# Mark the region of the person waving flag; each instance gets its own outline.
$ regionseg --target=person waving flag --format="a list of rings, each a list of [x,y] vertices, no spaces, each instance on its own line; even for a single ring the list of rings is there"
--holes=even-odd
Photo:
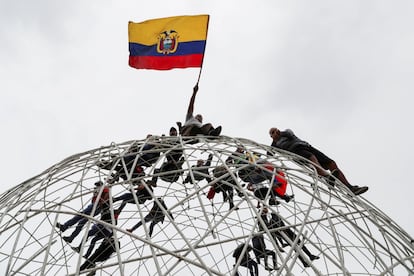
[[[129,40],[129,65],[134,68],[139,69],[169,70],[175,68],[202,67],[206,43],[209,15],[194,15],[192,16],[178,16],[148,20],[140,23],[129,22],[128,28]]]

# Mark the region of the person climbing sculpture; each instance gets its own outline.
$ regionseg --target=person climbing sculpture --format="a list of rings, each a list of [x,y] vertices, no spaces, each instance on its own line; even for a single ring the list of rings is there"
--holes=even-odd
[[[190,100],[186,116],[184,125],[181,124],[181,122],[177,122],[181,136],[194,136],[200,134],[211,136],[219,136],[223,127],[219,126],[215,129],[211,123],[203,124],[203,118],[201,114],[193,115],[195,99],[198,91],[198,82],[194,87],[192,96]]]
[[[297,238],[297,235],[292,229],[286,226],[286,225],[280,216],[274,212],[272,212],[270,221],[268,226],[269,230],[272,230],[272,235],[274,235],[275,240],[277,239],[282,245],[284,247],[290,245],[292,246],[294,241],[297,239],[297,245],[296,243],[295,248],[294,246],[295,251],[300,250],[307,255],[310,261],[318,260],[320,257],[312,254],[306,246],[302,244],[301,240]],[[310,265],[300,253],[299,253],[298,257],[301,262],[305,268],[310,267]],[[301,244],[301,247],[297,246]]]
[[[191,172],[188,173],[184,181],[183,180],[183,184],[189,183],[194,184],[194,181],[200,181],[204,179],[205,179],[209,182],[213,181],[212,180],[210,176],[209,170],[211,165],[212,157],[213,159],[213,154],[209,154],[209,155],[206,161],[202,159],[197,160],[197,163],[191,167]]]
[[[98,181],[94,183],[95,186],[92,193],[92,198],[90,204],[78,215],[76,215],[67,221],[63,224],[57,222],[56,227],[63,233],[70,227],[77,224],[75,230],[68,236],[64,236],[63,239],[67,242],[71,243],[76,236],[81,232],[82,228],[87,224],[88,218],[83,215],[95,216],[101,213],[102,208],[104,204],[108,201],[109,197],[109,191],[108,186],[104,185],[102,181]]]
[[[163,223],[166,215],[163,210],[164,209],[168,214],[171,219],[174,219],[171,213],[168,209],[163,199],[159,198],[158,199],[159,205],[158,203],[154,201],[153,206],[147,215],[145,216],[143,221],[140,221],[132,227],[127,229],[128,232],[132,232],[138,228],[144,223],[151,221],[150,227],[149,230],[149,236],[152,237],[154,226],[160,222]]]
[[[269,131],[270,136],[273,140],[271,146],[294,153],[307,159],[311,161],[316,165],[315,167],[319,175],[327,178],[328,182],[333,185],[334,181],[332,181],[331,175],[325,170],[329,170],[331,174],[341,181],[354,195],[359,195],[367,191],[369,187],[363,186],[362,187],[350,184],[341,170],[337,166],[336,162],[317,149],[313,147],[307,142],[302,140],[295,135],[292,130],[288,129],[284,131],[280,131],[277,127],[272,127]]]
[[[243,243],[236,247],[232,255],[235,259],[236,264],[239,260],[241,258],[240,262],[240,266],[247,267],[250,273],[250,276],[258,276],[258,265],[250,256],[249,252],[253,250],[253,247],[248,244]],[[244,254],[242,254],[243,252],[244,250]]]

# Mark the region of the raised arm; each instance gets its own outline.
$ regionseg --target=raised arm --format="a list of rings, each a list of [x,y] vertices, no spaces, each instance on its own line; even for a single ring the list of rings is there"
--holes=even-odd
[[[198,91],[198,84],[196,84],[193,89],[193,93],[191,98],[190,101],[188,108],[187,115],[189,114],[193,114],[195,98]]]

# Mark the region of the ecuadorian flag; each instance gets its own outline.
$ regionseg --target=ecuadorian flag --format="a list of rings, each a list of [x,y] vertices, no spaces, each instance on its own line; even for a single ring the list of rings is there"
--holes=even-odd
[[[129,22],[128,28],[129,38],[129,52],[130,50],[129,63],[130,66],[138,69],[146,69],[167,70],[175,68],[201,67],[203,59],[206,43],[209,15],[196,15],[194,16],[179,16],[149,20],[139,23]]]

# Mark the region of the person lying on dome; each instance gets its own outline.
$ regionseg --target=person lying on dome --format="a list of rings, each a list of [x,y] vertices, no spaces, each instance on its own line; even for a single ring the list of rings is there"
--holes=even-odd
[[[355,185],[351,185],[348,181],[345,176],[342,172],[338,167],[335,161],[326,156],[326,155],[317,149],[313,147],[307,142],[300,139],[294,134],[292,130],[288,129],[284,131],[280,131],[278,128],[272,127],[269,131],[270,136],[273,140],[271,146],[294,153],[307,159],[311,161],[318,166],[315,167],[319,175],[328,179],[328,183],[332,184],[335,182],[331,180],[331,176],[326,170],[330,171],[332,175],[339,179],[353,194],[358,195],[363,193],[367,191],[368,187],[364,186],[360,187]]]
[[[138,228],[144,223],[151,221],[150,227],[149,230],[149,236],[152,237],[153,229],[154,231],[154,226],[160,222],[163,223],[165,218],[165,214],[164,212],[156,201],[154,201],[153,206],[149,212],[144,218],[143,222],[141,221],[140,221],[131,228],[127,229],[128,232],[132,232]],[[173,219],[174,219],[171,213],[169,212],[167,207],[163,199],[159,198],[158,199],[158,200],[162,207],[167,211],[169,216]]]
[[[187,176],[183,182],[183,184],[188,183],[194,184],[193,180],[198,181],[205,179],[209,182],[211,182],[211,178],[208,176],[210,175],[209,170],[213,156],[212,154],[209,154],[208,158],[205,162],[201,159],[197,160],[197,164],[192,166],[191,168],[191,172],[189,172]]]
[[[194,136],[200,134],[211,136],[219,136],[221,132],[221,126],[214,128],[211,123],[203,124],[203,118],[201,114],[193,115],[195,98],[198,91],[198,85],[197,83],[193,89],[193,92],[188,108],[184,125],[182,127],[180,122],[176,122],[180,130],[180,134],[183,136]]]

